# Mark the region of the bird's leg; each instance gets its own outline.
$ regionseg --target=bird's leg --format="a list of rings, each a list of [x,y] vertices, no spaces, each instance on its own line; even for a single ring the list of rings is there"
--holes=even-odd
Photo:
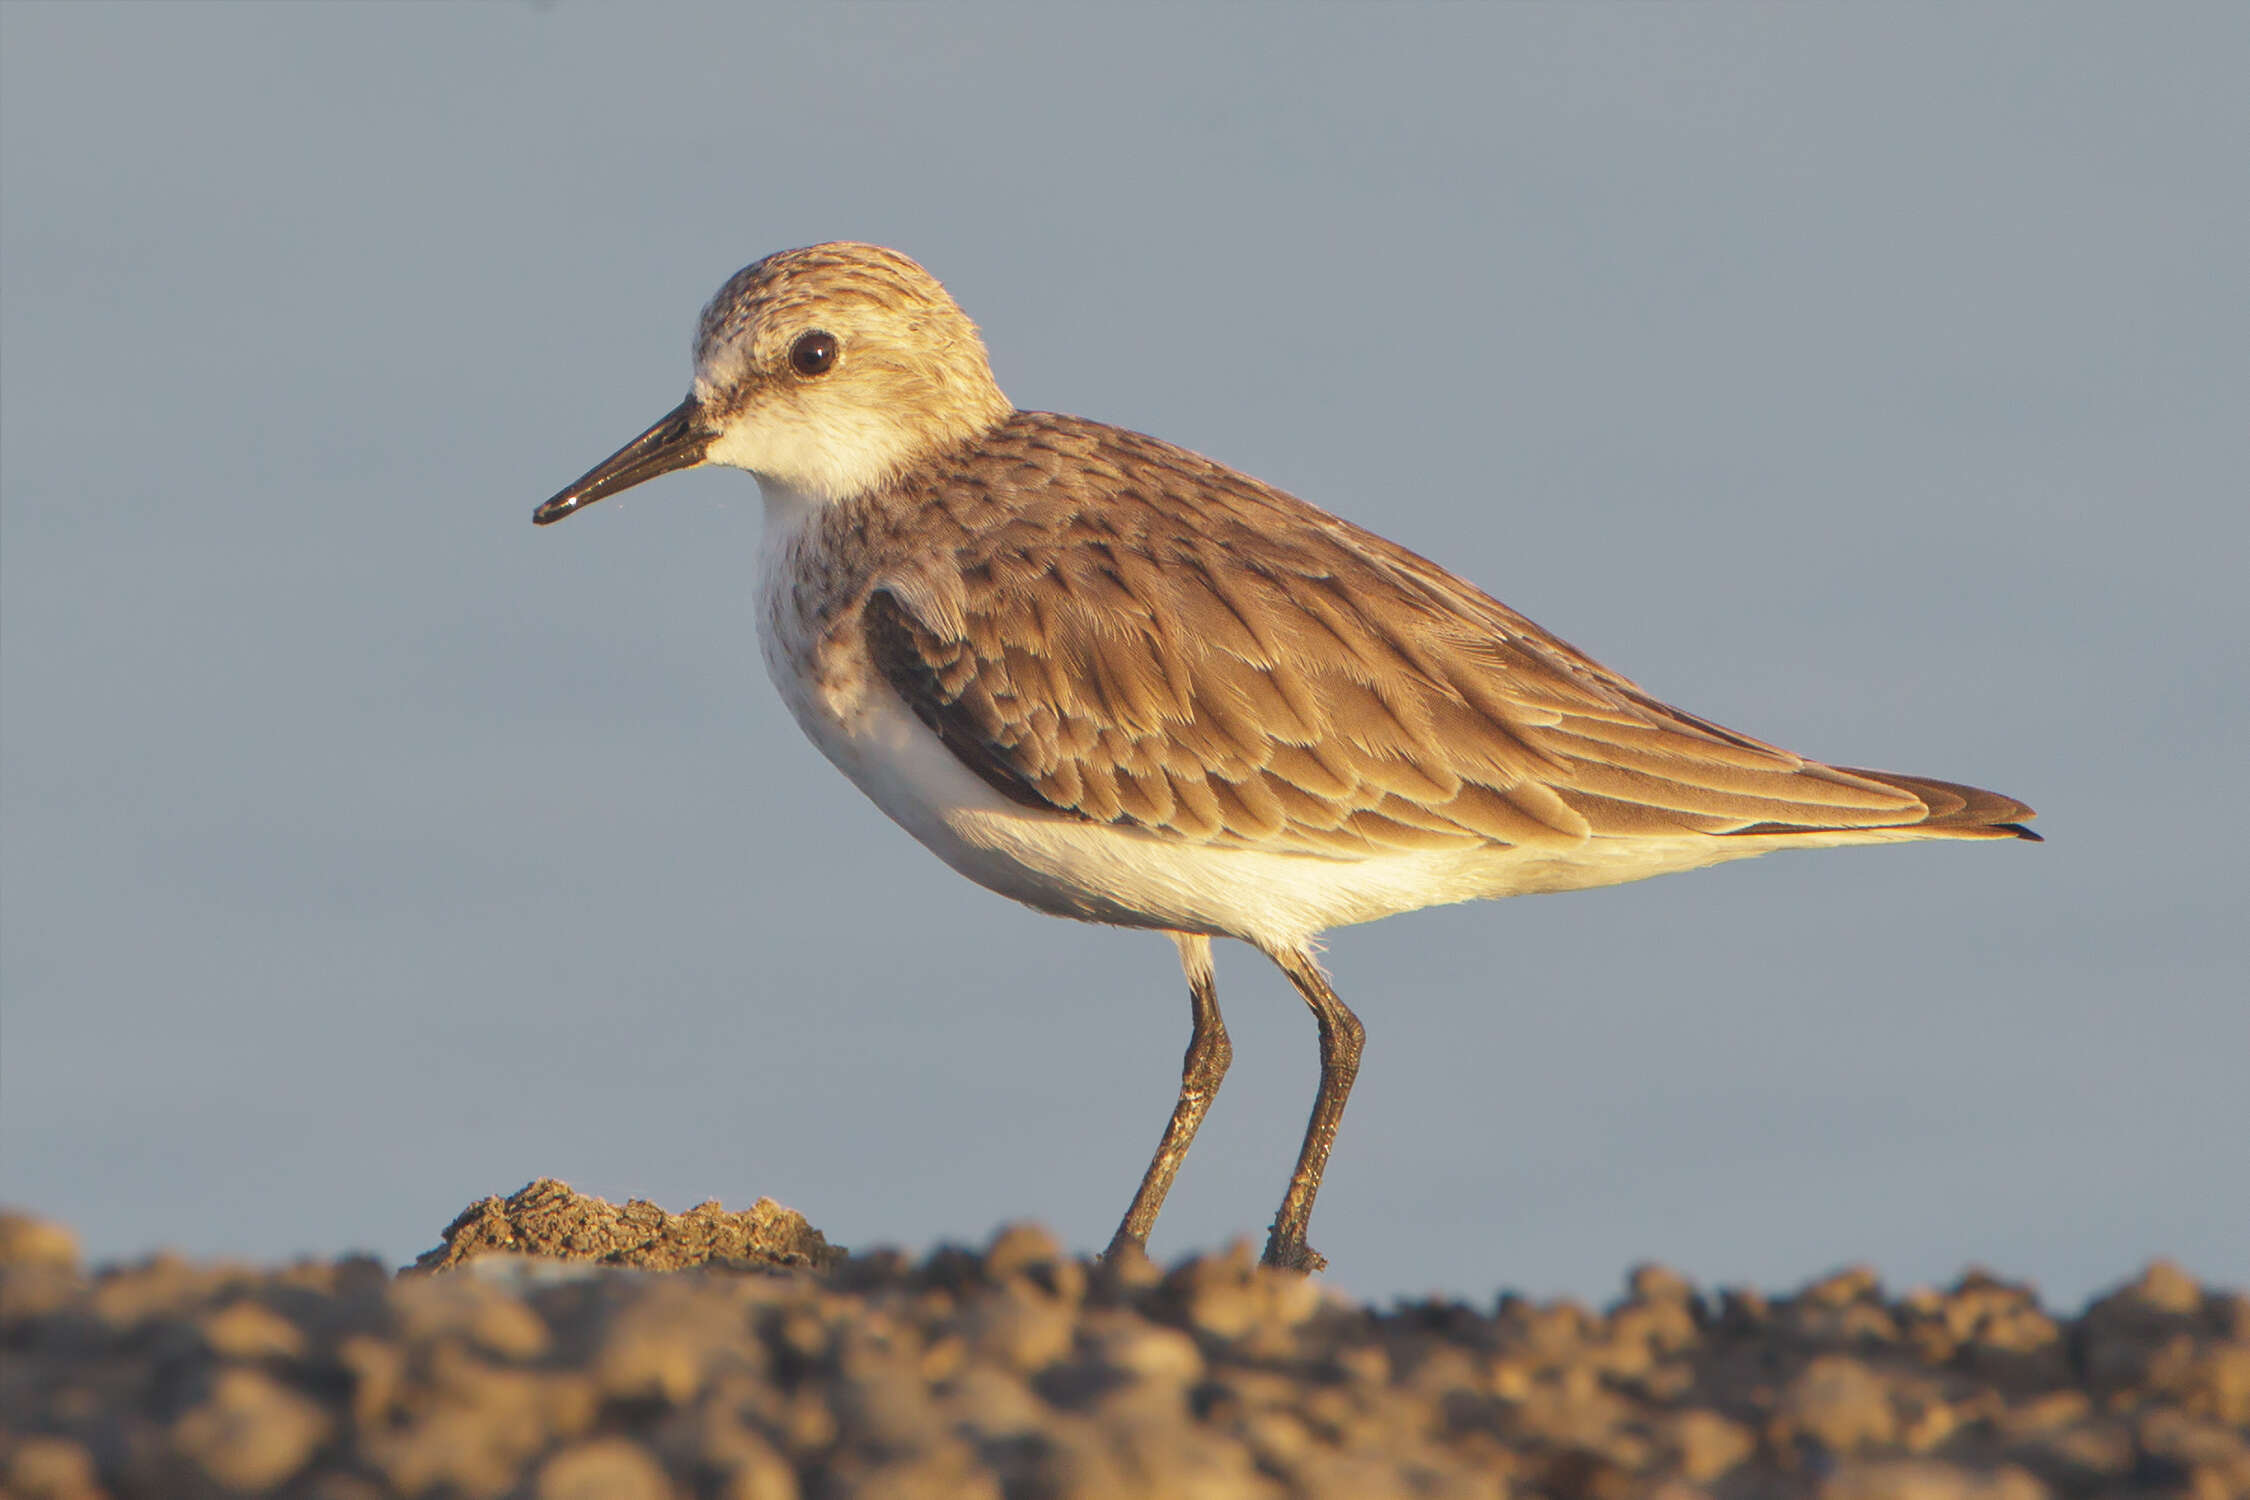
[[[1183,1063],[1182,1080],[1177,1103],[1141,1184],[1105,1255],[1114,1256],[1128,1244],[1142,1249],[1188,1149],[1230,1065],[1233,1051],[1216,999],[1215,982],[1209,939],[1201,935],[1173,933],[1190,991],[1194,1027]]]
[[[1272,955],[1316,1015],[1321,1055],[1321,1080],[1295,1171],[1274,1223],[1262,1259],[1264,1265],[1308,1272],[1325,1268],[1326,1260],[1305,1243],[1311,1212],[1342,1114],[1357,1072],[1364,1045],[1364,1026],[1332,989],[1307,950]]]

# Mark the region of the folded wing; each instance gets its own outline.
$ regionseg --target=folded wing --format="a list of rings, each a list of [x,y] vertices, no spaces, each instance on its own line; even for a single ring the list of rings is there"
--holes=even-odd
[[[1010,487],[1022,493],[1027,467],[1054,476],[1032,501],[966,536],[946,578],[874,587],[865,616],[869,659],[905,703],[977,775],[1018,803],[1199,842],[1337,857],[1495,845],[1559,847],[1606,836],[1761,834],[1926,826],[1930,834],[2027,837],[2022,804],[1971,787],[1823,765],[1669,707],[1432,562],[1269,487],[1158,440],[1068,418],[1019,413],[1040,423],[1019,434]]]

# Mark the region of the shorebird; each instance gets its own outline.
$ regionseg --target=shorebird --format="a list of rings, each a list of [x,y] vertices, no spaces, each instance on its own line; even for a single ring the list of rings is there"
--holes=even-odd
[[[949,865],[987,888],[1051,914],[1169,933],[1187,978],[1193,1023],[1177,1103],[1108,1253],[1142,1246],[1232,1058],[1215,991],[1211,938],[1247,941],[1281,967],[1317,1020],[1321,1078],[1300,1153],[1263,1252],[1267,1265],[1311,1271],[1326,1265],[1305,1238],[1315,1198],[1362,1054],[1364,1031],[1314,957],[1323,931],[1434,904],[1609,885],[1779,850],[1937,838],[2035,838],[2022,802],[1956,783],[1819,763],[1669,706],[1434,562],[1269,485],[1160,439],[1077,417],[1016,409],[995,382],[979,332],[935,278],[902,253],[867,244],[831,243],[769,255],[730,278],[700,316],[690,395],[652,426],[536,509],[541,525],[670,471],[711,464],[750,471],[765,501],[758,604],[765,667],[806,735],[880,808]]]

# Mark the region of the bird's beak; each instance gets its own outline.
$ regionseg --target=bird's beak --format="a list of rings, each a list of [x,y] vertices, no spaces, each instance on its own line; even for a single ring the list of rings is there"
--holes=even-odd
[[[599,500],[666,473],[700,465],[714,436],[696,399],[692,395],[648,429],[538,507],[532,516],[535,524],[547,525]]]

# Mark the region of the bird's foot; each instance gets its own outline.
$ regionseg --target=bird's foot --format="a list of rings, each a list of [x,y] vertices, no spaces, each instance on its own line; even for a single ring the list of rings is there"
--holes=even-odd
[[[1324,1270],[1328,1264],[1326,1258],[1312,1248],[1301,1238],[1283,1238],[1278,1232],[1270,1237],[1260,1263],[1267,1267],[1306,1273]]]
[[[1117,1264],[1134,1260],[1144,1261],[1148,1259],[1145,1237],[1130,1234],[1121,1228],[1098,1258],[1105,1264]]]

